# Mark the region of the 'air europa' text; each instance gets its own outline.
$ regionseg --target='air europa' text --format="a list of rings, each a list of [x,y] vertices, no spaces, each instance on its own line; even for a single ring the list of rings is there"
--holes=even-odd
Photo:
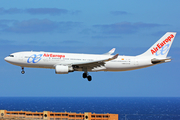
[[[160,49],[166,44],[170,41],[171,41],[172,38],[174,38],[174,35],[172,34],[165,39],[165,40],[160,43],[157,44],[155,48],[154,46],[153,49],[151,49],[152,54],[156,53],[159,49]]]

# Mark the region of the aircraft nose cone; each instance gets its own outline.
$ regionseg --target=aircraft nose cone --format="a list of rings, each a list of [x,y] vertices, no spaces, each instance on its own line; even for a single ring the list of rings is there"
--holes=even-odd
[[[5,57],[4,60],[7,61],[7,57]]]
[[[9,62],[9,61],[8,57],[6,57],[3,59],[7,62]]]

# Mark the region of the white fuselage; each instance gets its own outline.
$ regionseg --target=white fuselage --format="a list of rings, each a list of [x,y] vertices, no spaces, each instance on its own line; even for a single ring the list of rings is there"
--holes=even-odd
[[[64,53],[44,52],[36,52],[30,51],[32,52],[19,52],[11,54],[11,56],[6,57],[5,60],[11,64],[23,67],[40,68],[46,68],[55,69],[55,66],[58,65],[68,65],[70,66],[74,64],[74,63],[78,64],[79,63],[86,63],[104,59],[111,57],[114,55],[109,55],[89,54],[82,54],[68,53]],[[87,71],[124,71],[137,69],[146,67],[154,65],[151,61],[152,58],[148,57],[128,56],[119,56],[116,59],[106,62],[104,66],[100,66],[92,69],[88,69]],[[81,69],[77,69],[74,71],[84,71]]]

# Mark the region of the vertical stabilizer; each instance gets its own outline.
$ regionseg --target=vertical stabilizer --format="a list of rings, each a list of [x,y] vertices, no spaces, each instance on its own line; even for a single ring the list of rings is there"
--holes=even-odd
[[[145,56],[156,58],[166,58],[172,44],[176,34],[176,32],[167,32],[164,36],[159,39],[154,45],[150,47],[147,51],[140,55],[138,56],[147,57]]]

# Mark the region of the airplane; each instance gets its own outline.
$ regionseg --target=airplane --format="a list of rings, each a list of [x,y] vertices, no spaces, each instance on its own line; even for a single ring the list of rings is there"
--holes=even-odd
[[[92,77],[87,73],[89,72],[106,71],[125,71],[134,70],[138,69],[153,66],[162,63],[170,62],[171,58],[167,57],[167,55],[169,51],[176,34],[176,32],[168,32],[163,36],[153,45],[145,52],[139,55],[133,56],[120,56],[119,54],[111,55],[115,52],[115,48],[104,54],[83,54],[69,53],[47,52],[39,51],[41,52],[29,51],[25,51],[13,53],[8,56],[4,58],[6,62],[10,63],[14,65],[20,66],[22,70],[21,73],[25,74],[24,67],[37,68],[44,68],[55,69],[55,73],[58,74],[67,74],[70,72],[79,71],[83,71],[82,77],[87,78],[88,82],[92,80]]]

